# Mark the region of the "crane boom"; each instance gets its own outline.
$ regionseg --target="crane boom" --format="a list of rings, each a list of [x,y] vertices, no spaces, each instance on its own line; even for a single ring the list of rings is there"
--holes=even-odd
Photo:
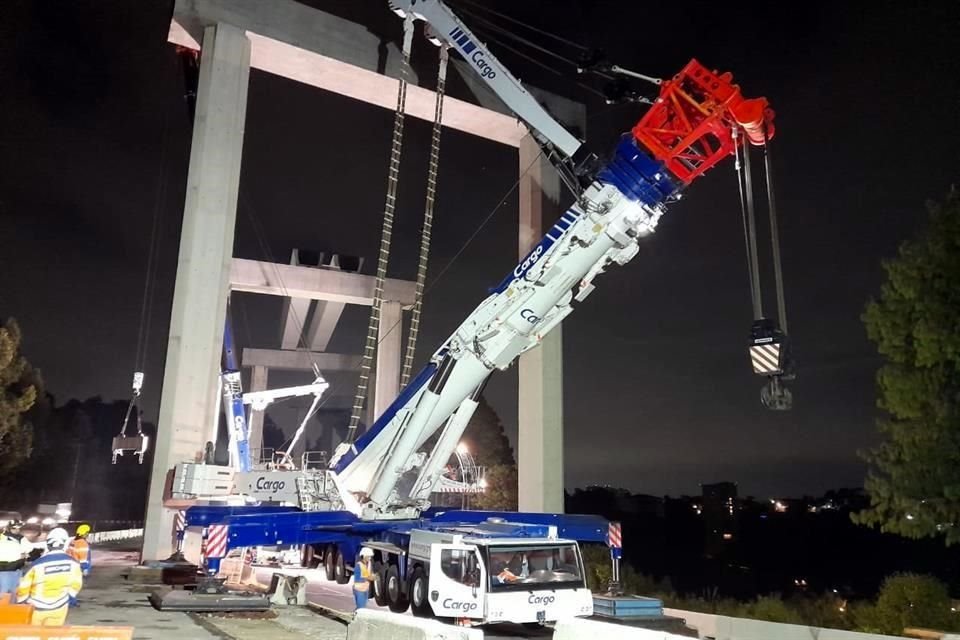
[[[763,144],[773,132],[773,114],[764,98],[744,99],[729,73],[719,74],[693,60],[676,76],[660,85],[660,98],[629,133],[624,134],[610,159],[588,182],[577,201],[555,223],[536,246],[501,281],[433,355],[427,365],[357,442],[339,446],[331,461],[331,473],[340,489],[360,498],[361,518],[373,520],[415,518],[429,506],[428,498],[475,409],[483,385],[493,371],[506,369],[524,352],[534,347],[594,290],[594,280],[611,266],[627,264],[639,251],[638,240],[654,231],[669,202],[679,199],[681,190],[745,143]],[[391,0],[391,6],[400,13],[411,10],[470,60],[478,74],[540,137],[542,142],[570,156],[580,145],[536,103],[440,0]],[[420,449],[439,431],[430,455]]]
[[[572,159],[583,144],[550,115],[546,110],[499,61],[441,0],[389,0],[390,8],[401,17],[411,14],[415,19],[424,20],[431,27],[434,37],[441,39],[462,55],[481,78],[517,117],[524,121],[541,143],[567,157]]]

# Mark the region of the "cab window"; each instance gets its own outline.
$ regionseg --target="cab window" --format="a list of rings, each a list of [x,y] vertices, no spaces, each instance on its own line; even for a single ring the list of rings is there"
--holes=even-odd
[[[469,586],[480,586],[480,569],[479,560],[475,551],[456,549],[442,549],[441,554],[441,570],[445,576],[459,583]]]

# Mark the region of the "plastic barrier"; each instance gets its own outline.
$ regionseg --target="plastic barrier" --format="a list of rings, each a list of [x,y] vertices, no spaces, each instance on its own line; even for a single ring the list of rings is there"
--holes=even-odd
[[[132,640],[134,628],[130,627],[65,626],[58,626],[1,625],[0,630],[0,640],[55,640],[59,639],[80,640]]]
[[[357,611],[353,620],[349,623],[347,631],[347,640],[382,640],[386,638],[393,640],[483,640],[483,630],[445,624],[438,621],[371,609],[362,609]]]
[[[555,624],[553,638],[555,640],[576,640],[592,638],[606,640],[690,640],[681,636],[664,632],[578,618],[571,618],[559,621]]]
[[[10,594],[3,594],[0,598],[0,625],[29,625],[32,617],[33,607],[28,604],[16,604],[11,602]]]
[[[134,539],[143,536],[143,528],[136,528],[134,529],[126,529],[111,531],[98,531],[90,534],[87,539],[92,544],[114,541]]]

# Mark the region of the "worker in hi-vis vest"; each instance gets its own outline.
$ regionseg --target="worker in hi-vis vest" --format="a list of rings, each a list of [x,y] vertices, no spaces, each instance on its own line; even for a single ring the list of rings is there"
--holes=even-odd
[[[357,609],[365,608],[369,597],[369,591],[371,583],[374,579],[372,564],[373,551],[367,547],[363,547],[360,552],[360,557],[354,569],[354,578],[353,591]]]
[[[60,626],[64,624],[71,604],[75,602],[83,583],[82,571],[79,564],[65,552],[70,540],[69,534],[63,529],[58,527],[49,532],[46,539],[47,552],[35,561],[21,580],[17,592],[17,602],[31,604],[34,608],[31,620],[32,625],[45,625]]]
[[[91,548],[87,538],[92,528],[87,524],[82,524],[77,527],[75,536],[67,549],[67,553],[79,563],[84,577],[88,577],[92,566],[92,561]]]

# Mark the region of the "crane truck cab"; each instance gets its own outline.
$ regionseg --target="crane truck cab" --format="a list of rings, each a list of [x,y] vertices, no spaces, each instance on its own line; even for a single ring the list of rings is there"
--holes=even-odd
[[[576,540],[557,538],[555,527],[520,526],[528,536],[506,536],[489,522],[476,525],[409,530],[409,539],[395,543],[366,542],[376,553],[377,576],[374,587],[377,602],[388,606],[394,611],[404,611],[408,606],[416,616],[469,620],[475,623],[551,623],[560,619],[594,614],[592,595],[586,584],[582,557]],[[543,528],[543,536],[530,529]],[[510,522],[509,529],[518,526]]]

